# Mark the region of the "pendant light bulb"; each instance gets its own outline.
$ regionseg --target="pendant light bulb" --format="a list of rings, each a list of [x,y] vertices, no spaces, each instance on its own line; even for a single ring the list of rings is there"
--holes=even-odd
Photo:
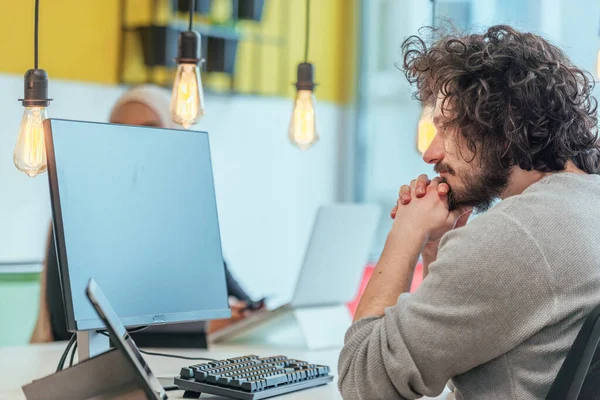
[[[298,77],[296,85],[297,91],[293,109],[292,116],[289,127],[289,135],[290,141],[300,149],[305,150],[311,147],[319,138],[316,121],[315,108],[315,100],[314,91],[315,85],[313,81],[314,71],[314,66],[309,63],[301,63],[298,67]]]
[[[420,118],[418,124],[417,145],[418,151],[422,154],[424,154],[428,147],[429,147],[435,136],[437,131],[432,119],[432,111],[431,107],[423,107]]]
[[[47,117],[46,108],[49,104],[50,99],[47,99],[48,85],[48,77],[46,71],[39,69],[30,69],[25,75],[25,94],[24,99],[20,99],[25,109],[21,123],[19,133],[13,155],[13,161],[17,169],[25,173],[30,177],[34,177],[46,171],[47,169],[47,160],[43,122]]]
[[[47,170],[47,162],[43,122],[47,118],[46,107],[26,107],[21,123],[19,134],[14,152],[13,160],[16,168],[33,178]]]
[[[199,53],[199,46],[200,38],[199,34],[193,31],[185,31],[180,34],[179,39],[179,48],[177,61],[178,65],[172,93],[170,108],[171,116],[173,121],[187,129],[196,122],[205,113],[202,83],[198,64],[200,60]]]
[[[290,142],[302,150],[305,150],[311,147],[319,138],[317,127],[315,111],[315,100],[314,91],[315,87],[314,78],[314,66],[308,62],[309,51],[310,25],[310,0],[306,0],[305,37],[304,62],[299,64],[297,68],[297,81],[295,85],[297,91],[288,132]]]
[[[187,129],[197,121],[199,117],[204,116],[204,102],[202,84],[198,66],[194,64],[178,64],[171,100],[170,110],[173,121]]]
[[[312,146],[319,138],[317,133],[316,126],[314,95],[312,91],[308,90],[298,90],[295,101],[289,128],[289,137],[292,143],[301,149],[305,150]]]
[[[47,159],[43,121],[47,118],[46,109],[52,99],[48,99],[48,76],[45,70],[38,68],[38,44],[39,0],[35,0],[34,27],[34,68],[27,71],[24,77],[24,98],[19,100],[25,108],[20,127],[13,155],[13,161],[16,168],[31,177],[35,177],[47,170]]]

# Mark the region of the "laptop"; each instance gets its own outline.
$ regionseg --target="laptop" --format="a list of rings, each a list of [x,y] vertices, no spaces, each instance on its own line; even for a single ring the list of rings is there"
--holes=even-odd
[[[334,306],[347,303],[355,297],[371,248],[372,243],[380,218],[380,209],[377,205],[357,204],[336,204],[320,207],[317,213],[310,238],[291,301],[270,311],[260,311],[223,329],[208,335],[208,341],[212,343],[222,342],[239,336],[254,328],[294,309]]]
[[[130,337],[125,327],[95,281],[91,278],[85,291],[87,296],[101,319],[105,325],[112,341],[117,349],[124,355],[126,359],[133,367],[138,378],[138,383],[145,393],[148,399],[165,400],[169,399],[159,380],[155,376],[139,351],[135,343]]]

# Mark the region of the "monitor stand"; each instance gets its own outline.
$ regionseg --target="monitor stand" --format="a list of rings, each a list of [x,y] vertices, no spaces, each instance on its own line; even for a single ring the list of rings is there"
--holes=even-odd
[[[97,332],[96,330],[89,330],[87,331],[77,331],[78,361],[81,362],[84,360],[97,356],[110,350],[110,346],[109,337]]]

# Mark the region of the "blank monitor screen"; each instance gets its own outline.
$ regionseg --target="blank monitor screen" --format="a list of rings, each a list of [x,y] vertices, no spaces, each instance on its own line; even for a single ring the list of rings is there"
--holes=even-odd
[[[57,251],[69,330],[102,329],[104,325],[87,299],[84,292],[91,277],[101,286],[125,325],[130,326],[225,318],[229,316],[227,294],[208,137],[208,133],[132,126],[71,121],[54,119],[45,121],[48,168]]]

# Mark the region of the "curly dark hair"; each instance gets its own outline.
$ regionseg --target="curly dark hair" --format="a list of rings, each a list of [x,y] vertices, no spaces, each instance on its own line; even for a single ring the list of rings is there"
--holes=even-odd
[[[497,24],[481,34],[458,35],[450,30],[428,28],[430,45],[419,36],[411,36],[403,44],[403,70],[409,82],[416,85],[416,98],[427,104],[434,104],[440,94],[443,99],[443,109],[451,109],[450,113],[444,114],[446,127],[456,129],[466,141],[469,150],[487,160],[495,160],[504,168],[518,166],[523,169],[545,172],[564,170],[567,161],[572,160],[577,167],[588,173],[599,173],[600,150],[597,122],[597,100],[591,95],[595,82],[588,73],[576,67],[561,50],[541,37],[530,33],[521,32],[509,26]]]

